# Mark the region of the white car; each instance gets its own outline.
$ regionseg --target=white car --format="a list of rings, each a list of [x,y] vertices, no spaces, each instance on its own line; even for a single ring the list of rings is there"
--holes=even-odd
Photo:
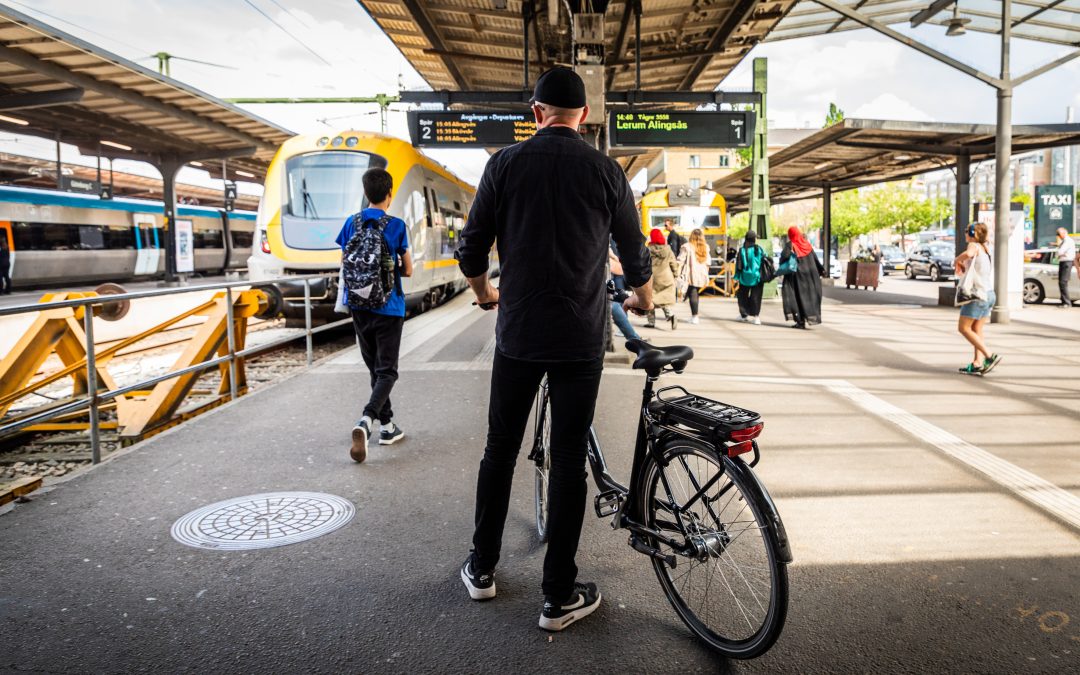
[[[1058,282],[1058,263],[1056,250],[1050,247],[1025,251],[1023,297],[1024,303],[1041,303],[1045,300],[1060,302],[1060,296]],[[1080,281],[1074,269],[1070,271],[1069,289],[1070,299],[1074,302],[1080,301]]]
[[[833,250],[830,262],[829,276],[834,279],[839,279],[843,274],[843,268],[839,260],[837,259],[835,250],[834,252]],[[824,262],[824,253],[822,249],[815,249],[815,253],[817,256],[819,261]]]

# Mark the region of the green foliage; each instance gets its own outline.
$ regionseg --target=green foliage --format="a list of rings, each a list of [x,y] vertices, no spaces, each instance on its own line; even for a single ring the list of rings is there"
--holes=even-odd
[[[1024,205],[1024,214],[1032,214],[1034,210],[1034,198],[1030,193],[1022,192],[1014,192],[1011,197],[1010,201],[1013,203],[1019,203]]]
[[[737,164],[739,169],[748,166],[752,163],[753,155],[753,146],[736,149]]]
[[[838,106],[834,103],[830,103],[828,111],[823,128],[827,128],[839,123],[845,118],[844,111],[838,108]]]
[[[749,213],[744,211],[729,218],[728,225],[728,236],[733,239],[739,239],[744,238],[749,227]]]
[[[883,229],[891,229],[901,235],[904,240],[909,235],[929,228],[952,215],[952,203],[946,198],[926,200],[913,193],[907,183],[892,183],[875,190],[852,190],[834,194],[832,201],[832,233],[842,246],[859,236]],[[823,225],[823,212],[820,208],[812,214],[810,230],[821,229]]]

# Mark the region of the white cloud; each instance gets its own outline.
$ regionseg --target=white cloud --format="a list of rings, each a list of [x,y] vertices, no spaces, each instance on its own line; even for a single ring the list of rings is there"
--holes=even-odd
[[[903,99],[891,93],[886,93],[878,96],[870,102],[865,103],[850,111],[846,111],[846,116],[854,118],[929,122],[933,119],[927,113]]]

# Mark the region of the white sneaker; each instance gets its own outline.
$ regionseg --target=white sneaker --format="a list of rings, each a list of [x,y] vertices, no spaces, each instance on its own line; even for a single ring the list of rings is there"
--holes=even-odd
[[[750,322],[750,320],[748,317],[744,316],[740,316],[739,321],[742,322]]]
[[[761,321],[759,317],[758,316],[754,316],[751,322],[755,325],[761,325]]]
[[[699,324],[699,317],[694,315],[691,319],[690,323],[695,325]]]

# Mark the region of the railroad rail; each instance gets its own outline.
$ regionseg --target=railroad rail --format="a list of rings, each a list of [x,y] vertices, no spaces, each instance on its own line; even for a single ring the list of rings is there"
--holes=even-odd
[[[0,308],[0,316],[34,313],[38,316],[23,338],[0,362],[0,414],[6,412],[15,401],[65,377],[74,378],[71,400],[62,400],[38,407],[37,411],[13,416],[0,426],[0,438],[24,431],[84,428],[88,431],[92,463],[101,462],[101,411],[107,406],[118,408],[118,428],[123,417],[123,442],[129,443],[161,431],[207,409],[235,399],[246,391],[244,359],[285,345],[303,337],[306,341],[306,365],[313,363],[313,335],[349,324],[349,318],[313,327],[311,282],[335,276],[327,273],[270,280],[266,282],[235,281],[108,295],[89,293],[63,293],[47,295],[41,303]],[[152,334],[168,329],[174,324],[193,315],[207,316],[186,350],[167,373],[117,387],[102,365],[126,348]],[[218,291],[210,301],[178,315],[142,333],[117,341],[101,351],[94,343],[94,317],[133,300],[212,290]],[[304,331],[252,347],[245,347],[248,321],[267,307],[266,295],[257,287],[278,282],[304,283]],[[217,399],[179,417],[175,413],[201,374],[216,367],[223,375]],[[55,352],[65,367],[31,383],[43,361]],[[88,424],[62,422],[84,414],[89,416]]]

